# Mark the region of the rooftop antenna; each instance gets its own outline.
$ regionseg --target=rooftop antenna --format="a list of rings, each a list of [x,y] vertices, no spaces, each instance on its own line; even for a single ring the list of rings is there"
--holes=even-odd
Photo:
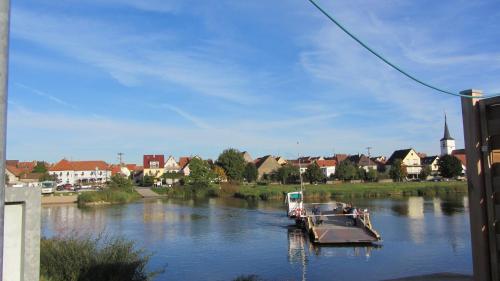
[[[370,151],[373,147],[368,146],[367,148],[366,146],[368,157],[369,158],[371,158],[371,154]]]

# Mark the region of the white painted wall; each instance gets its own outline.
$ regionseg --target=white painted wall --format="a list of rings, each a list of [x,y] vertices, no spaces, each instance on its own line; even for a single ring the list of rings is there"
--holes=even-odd
[[[21,281],[22,271],[22,257],[23,251],[22,247],[24,235],[23,223],[24,219],[23,217],[24,211],[23,204],[6,204],[4,211],[5,216],[4,223],[4,229],[5,233],[4,238],[4,251],[3,268],[4,280],[13,281]]]

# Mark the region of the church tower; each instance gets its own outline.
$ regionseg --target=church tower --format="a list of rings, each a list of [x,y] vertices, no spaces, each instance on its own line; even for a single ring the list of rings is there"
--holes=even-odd
[[[455,140],[451,137],[448,129],[446,115],[445,116],[444,136],[440,141],[441,147],[441,156],[446,155],[450,155],[455,148]]]

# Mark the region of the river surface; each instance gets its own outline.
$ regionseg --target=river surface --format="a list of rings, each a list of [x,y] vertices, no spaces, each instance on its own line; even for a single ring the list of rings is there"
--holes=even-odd
[[[117,234],[136,241],[137,245],[154,253],[148,268],[154,269],[165,268],[165,272],[157,276],[155,280],[232,280],[241,275],[255,274],[266,280],[378,280],[440,272],[449,272],[472,274],[472,264],[467,197],[441,198],[410,197],[402,199],[353,199],[354,205],[369,209],[374,227],[384,240],[375,247],[328,247],[312,245],[304,234],[293,227],[293,222],[287,219],[282,202],[249,202],[238,199],[212,199],[183,201],[165,200],[140,201],[132,204],[80,209],[75,205],[43,206],[42,211],[42,234],[46,236],[65,235],[74,233],[107,234]]]

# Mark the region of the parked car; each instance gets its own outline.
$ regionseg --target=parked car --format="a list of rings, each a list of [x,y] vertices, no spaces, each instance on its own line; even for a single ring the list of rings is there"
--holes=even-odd
[[[69,184],[64,184],[63,187],[64,190],[72,191],[76,190],[75,189],[72,184],[67,183]]]

